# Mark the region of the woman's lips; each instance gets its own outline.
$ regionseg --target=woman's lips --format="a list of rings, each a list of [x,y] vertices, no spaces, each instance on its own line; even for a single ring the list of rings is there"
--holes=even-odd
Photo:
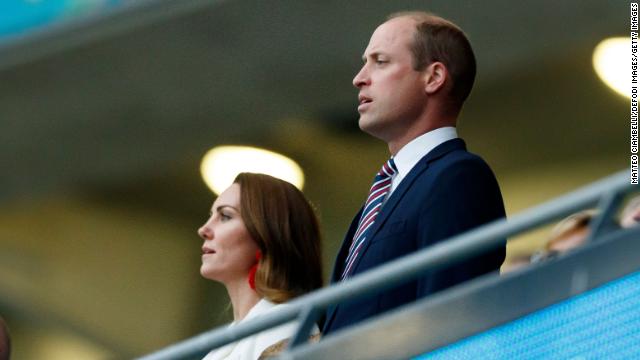
[[[215,254],[215,251],[212,249],[206,247],[202,247],[203,256],[206,255]]]

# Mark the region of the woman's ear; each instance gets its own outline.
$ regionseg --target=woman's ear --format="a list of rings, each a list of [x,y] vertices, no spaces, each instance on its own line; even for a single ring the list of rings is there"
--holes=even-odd
[[[449,76],[448,71],[446,67],[443,63],[439,62],[432,62],[425,70],[424,76],[425,84],[425,92],[430,95],[435,93],[444,87],[447,80]]]

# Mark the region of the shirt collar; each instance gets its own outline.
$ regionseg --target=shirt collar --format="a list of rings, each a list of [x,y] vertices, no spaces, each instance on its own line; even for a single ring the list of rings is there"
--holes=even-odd
[[[230,326],[234,326],[238,324],[246,321],[262,314],[266,312],[275,306],[275,304],[263,298],[259,302],[254,305],[243,319],[238,322],[235,321],[230,324]]]
[[[455,127],[443,127],[428,132],[414,139],[401,148],[394,157],[394,161],[398,169],[398,174],[400,179],[405,177],[417,163],[421,159],[437,146],[447,141],[458,137],[457,132]]]

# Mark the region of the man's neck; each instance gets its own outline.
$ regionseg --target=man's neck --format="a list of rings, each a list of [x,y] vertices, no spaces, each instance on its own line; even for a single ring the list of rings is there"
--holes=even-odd
[[[403,130],[403,132],[398,134],[391,139],[386,140],[391,155],[395,155],[408,143],[420,136],[436,129],[444,127],[455,127],[459,111],[442,111],[434,110],[433,107],[429,109],[418,118],[413,121],[411,126]]]

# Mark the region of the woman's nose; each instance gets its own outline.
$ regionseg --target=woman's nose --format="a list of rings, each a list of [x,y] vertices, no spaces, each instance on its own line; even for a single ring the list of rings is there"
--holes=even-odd
[[[213,232],[209,225],[208,227],[208,222],[206,223],[197,230],[198,234],[202,239],[207,240],[211,240],[213,237]]]

